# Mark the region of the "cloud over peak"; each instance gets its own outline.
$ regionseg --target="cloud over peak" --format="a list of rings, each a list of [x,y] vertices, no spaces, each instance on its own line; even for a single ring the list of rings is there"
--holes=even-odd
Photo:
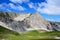
[[[40,4],[37,10],[39,12],[48,14],[55,15],[60,15],[60,0],[46,0],[47,2],[48,3],[44,3]],[[41,8],[41,5],[45,7],[46,8]]]
[[[36,0],[32,2],[32,0],[8,0],[13,3],[9,3],[7,4],[4,2],[4,4],[0,4],[0,9],[3,9],[4,8],[4,9],[7,8],[8,9],[10,7],[10,9],[19,10],[20,11],[20,10],[22,11],[27,9],[30,8],[36,10],[37,12],[44,13],[44,14],[49,14],[49,15],[60,15],[60,0],[46,0],[46,2],[38,2],[43,0],[38,0],[38,1]],[[15,4],[17,4],[16,6]],[[22,6],[23,3],[23,6]],[[24,4],[24,3],[26,3]],[[25,4],[27,4],[25,5]],[[2,7],[4,7],[2,8]],[[37,1],[37,2],[36,2]],[[26,6],[27,5],[27,6]]]

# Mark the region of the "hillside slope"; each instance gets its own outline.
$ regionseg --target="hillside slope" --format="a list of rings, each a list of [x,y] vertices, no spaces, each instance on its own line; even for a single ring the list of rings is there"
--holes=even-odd
[[[4,12],[0,12],[0,25],[8,29],[15,31],[19,33],[23,33],[27,31],[34,30],[38,30],[49,31],[47,32],[55,30],[60,31],[60,26],[57,24],[50,22],[45,19],[40,15],[37,13],[29,14],[31,13],[22,13],[24,14],[14,13]]]

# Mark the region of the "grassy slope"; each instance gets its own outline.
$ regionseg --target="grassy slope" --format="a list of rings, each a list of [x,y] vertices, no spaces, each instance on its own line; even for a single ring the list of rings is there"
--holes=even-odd
[[[35,31],[37,30],[27,32],[23,34],[20,34],[16,32],[11,31],[2,27],[0,27],[0,40],[4,39],[5,40],[34,40],[47,39],[53,39],[53,37],[57,35],[58,36],[60,36],[60,32],[56,31],[52,32],[43,32]]]

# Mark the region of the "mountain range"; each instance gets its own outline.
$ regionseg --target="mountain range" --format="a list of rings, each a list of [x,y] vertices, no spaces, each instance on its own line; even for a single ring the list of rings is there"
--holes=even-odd
[[[23,33],[27,31],[34,30],[49,31],[47,32],[54,31],[55,30],[60,31],[60,25],[58,23],[52,22],[49,21],[44,18],[38,13],[37,12],[33,13],[18,13],[6,12],[0,12],[0,26],[1,26],[10,30],[15,31],[19,33]]]

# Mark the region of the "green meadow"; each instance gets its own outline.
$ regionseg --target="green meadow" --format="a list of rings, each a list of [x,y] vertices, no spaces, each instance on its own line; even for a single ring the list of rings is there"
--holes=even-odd
[[[60,32],[56,31],[50,32],[45,32],[37,31],[35,30],[26,32],[22,34],[20,34],[16,32],[9,30],[0,26],[0,40],[44,40],[48,39],[51,40],[55,40],[54,37],[55,36],[60,36]]]

